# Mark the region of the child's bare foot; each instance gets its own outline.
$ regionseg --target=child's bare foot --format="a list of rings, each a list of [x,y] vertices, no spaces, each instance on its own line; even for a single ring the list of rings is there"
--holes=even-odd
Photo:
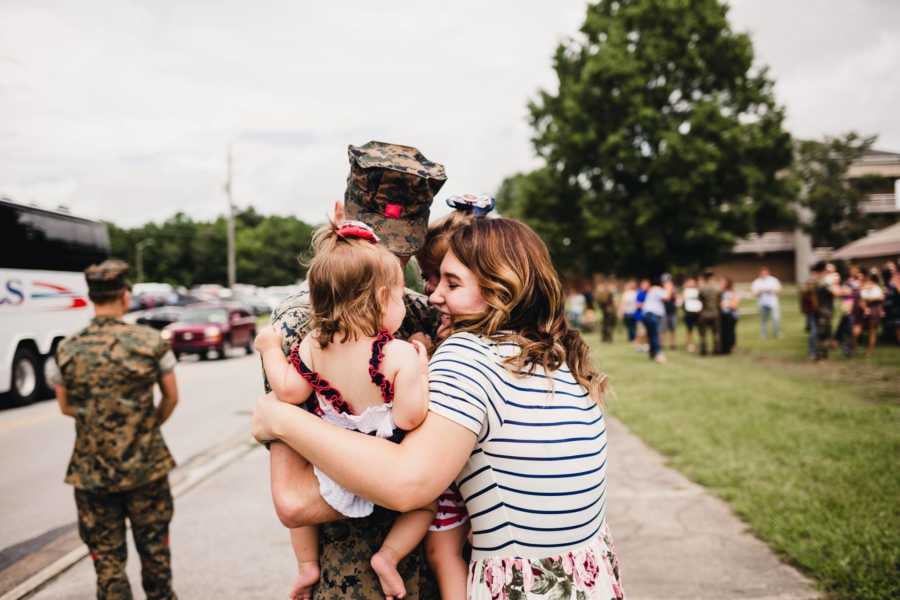
[[[314,561],[302,562],[298,564],[298,574],[290,593],[289,600],[311,600],[313,587],[318,583],[320,576],[320,572],[319,563]]]
[[[378,577],[386,600],[391,600],[404,598],[406,591],[403,580],[397,569],[398,557],[390,548],[383,546],[371,559],[370,564]]]

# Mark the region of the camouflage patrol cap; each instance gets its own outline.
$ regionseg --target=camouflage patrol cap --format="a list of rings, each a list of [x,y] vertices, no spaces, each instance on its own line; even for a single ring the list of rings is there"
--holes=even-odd
[[[114,259],[108,259],[99,264],[92,265],[84,271],[90,297],[93,301],[112,300],[119,296],[123,291],[129,288],[129,284],[126,279],[129,272],[129,266],[125,261]]]
[[[345,194],[345,211],[348,219],[359,220],[373,227],[383,243],[393,253],[402,256],[412,256],[423,246],[433,199],[445,182],[446,176],[443,165],[428,160],[416,148],[375,141],[371,141],[363,146],[348,146],[350,167]]]

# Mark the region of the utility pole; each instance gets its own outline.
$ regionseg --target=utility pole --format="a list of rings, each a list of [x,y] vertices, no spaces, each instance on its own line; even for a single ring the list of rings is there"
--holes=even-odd
[[[229,144],[227,154],[227,180],[225,186],[228,204],[227,223],[227,266],[228,288],[233,289],[236,282],[235,238],[234,207],[232,193],[232,144]]]
[[[146,246],[153,244],[153,238],[149,238],[140,241],[135,244],[136,256],[136,262],[137,278],[138,282],[144,282],[143,256],[143,251]]]

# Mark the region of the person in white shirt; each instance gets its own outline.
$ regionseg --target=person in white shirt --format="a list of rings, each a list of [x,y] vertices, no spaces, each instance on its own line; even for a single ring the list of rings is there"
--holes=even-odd
[[[768,335],[768,322],[772,322],[772,334],[774,338],[778,338],[780,334],[780,307],[778,295],[781,291],[781,285],[779,280],[770,274],[769,269],[765,266],[760,269],[759,277],[753,281],[751,289],[753,294],[757,299],[761,319],[760,328],[761,337],[765,339]]]

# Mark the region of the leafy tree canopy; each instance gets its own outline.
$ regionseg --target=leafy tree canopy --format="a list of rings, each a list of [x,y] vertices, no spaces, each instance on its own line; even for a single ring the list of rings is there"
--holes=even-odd
[[[791,163],[791,138],[783,128],[783,109],[775,102],[772,83],[764,68],[754,68],[750,37],[730,30],[726,6],[717,0],[601,0],[589,6],[579,34],[558,47],[553,58],[559,89],[541,91],[529,105],[534,147],[547,166],[535,172],[507,178],[498,193],[501,211],[525,220],[542,232],[562,270],[573,272],[655,273],[674,268],[693,268],[714,263],[740,236],[791,220],[787,183],[776,175]]]
[[[151,223],[126,230],[108,222],[112,256],[127,260],[135,270],[137,266],[137,244],[142,241],[143,280],[164,282],[187,286],[205,283],[227,284],[227,241],[226,218],[220,217],[213,221],[195,221],[183,213],[178,213],[161,224]],[[304,222],[293,217],[260,215],[251,207],[235,214],[236,234],[236,256],[237,278],[239,282],[264,286],[290,284],[304,276],[306,269],[297,259],[309,249],[314,228]]]
[[[875,224],[872,219],[862,212],[862,204],[867,194],[883,184],[883,178],[871,176],[853,179],[848,179],[848,172],[852,163],[862,157],[876,141],[876,136],[864,137],[853,131],[839,137],[827,137],[822,141],[805,140],[796,142],[794,163],[790,172],[794,185],[799,191],[799,205],[805,209],[806,215],[804,227],[812,237],[814,245],[837,248],[866,235]]]

